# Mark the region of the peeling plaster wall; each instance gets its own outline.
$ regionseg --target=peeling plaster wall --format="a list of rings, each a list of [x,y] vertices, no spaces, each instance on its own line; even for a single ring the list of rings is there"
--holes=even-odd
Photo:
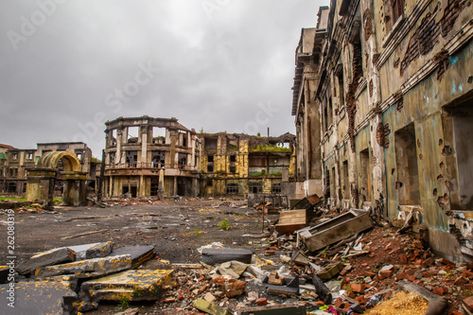
[[[317,73],[323,73],[315,94],[323,126],[324,112],[329,103],[325,95],[330,97],[334,110],[332,122],[322,133],[321,151],[325,192],[330,191],[329,205],[340,208],[370,206],[381,214],[393,220],[414,209],[420,210],[419,222],[427,227],[430,243],[433,249],[453,260],[473,260],[471,198],[473,191],[469,174],[473,174],[473,147],[467,136],[472,133],[473,117],[473,5],[467,0],[417,1],[405,0],[404,15],[397,21],[392,20],[388,1],[359,0],[347,2],[346,11],[341,13],[338,1],[332,1],[329,17],[329,36],[324,47],[325,56]],[[407,151],[399,150],[403,144],[395,134],[407,126],[412,126],[411,140],[405,150],[416,153],[411,157],[417,164],[417,174],[409,174],[418,180],[419,199],[416,205],[401,205],[400,192],[402,188],[399,178],[411,171],[402,159]],[[358,81],[355,77],[358,65],[352,45],[358,23],[361,23],[362,51],[362,76]],[[343,64],[344,87],[346,106],[340,106],[335,78],[339,63]],[[348,180],[350,184],[350,197],[345,196],[346,171],[344,162],[348,164]]]

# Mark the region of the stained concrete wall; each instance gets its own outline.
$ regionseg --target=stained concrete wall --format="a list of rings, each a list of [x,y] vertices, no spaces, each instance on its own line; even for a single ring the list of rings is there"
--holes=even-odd
[[[332,1],[328,21],[328,37],[318,71],[320,78],[315,95],[321,118],[322,134],[321,140],[324,188],[331,206],[340,208],[370,206],[390,219],[402,217],[405,211],[417,209],[421,212],[422,222],[428,228],[431,248],[454,260],[472,259],[471,226],[473,209],[470,204],[472,188],[465,174],[473,173],[472,148],[465,136],[472,132],[473,119],[471,108],[473,97],[473,5],[468,1],[406,1],[404,16],[394,22],[387,2],[360,1]],[[345,104],[341,104],[337,86],[340,64],[344,79]],[[349,199],[346,193],[346,163],[348,163]],[[404,137],[402,131],[409,125],[411,132]],[[361,55],[357,51],[357,40],[361,40]],[[418,169],[408,167],[413,161]]]

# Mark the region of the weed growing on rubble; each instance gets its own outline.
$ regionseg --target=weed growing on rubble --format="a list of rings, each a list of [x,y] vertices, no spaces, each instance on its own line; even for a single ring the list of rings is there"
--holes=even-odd
[[[231,225],[229,221],[227,220],[229,219],[224,219],[220,221],[217,225],[217,227],[221,229],[222,230],[227,231],[231,229]]]
[[[130,301],[126,298],[122,298],[119,303],[119,306],[121,310],[125,310],[129,308],[129,305]]]

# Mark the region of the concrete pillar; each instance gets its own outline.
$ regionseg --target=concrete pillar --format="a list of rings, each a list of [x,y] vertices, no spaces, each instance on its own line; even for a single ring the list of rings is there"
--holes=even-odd
[[[174,176],[173,192],[173,195],[177,195],[177,176]]]
[[[122,144],[122,136],[123,134],[121,129],[117,129],[117,136],[116,143],[117,141],[116,147],[115,162],[113,163],[118,164],[120,164],[122,160],[122,150],[121,152]]]
[[[64,183],[63,201],[65,205],[72,206],[79,206],[80,204],[80,186],[78,181],[72,180],[66,180]]]
[[[29,171],[27,182],[26,199],[31,202],[40,202],[38,203],[52,202],[52,193],[53,185],[51,185],[54,181],[56,174],[55,170],[49,169],[34,169]]]
[[[164,173],[165,175],[165,169],[163,168],[162,167],[159,171],[158,188],[158,197],[161,198],[165,193],[165,178]]]
[[[139,162],[141,163],[142,167],[148,167],[148,165],[146,165],[147,161],[147,155],[148,135],[148,127],[142,127],[140,131],[141,135],[141,159]]]
[[[146,183],[145,179],[143,175],[140,175],[139,187],[138,196],[142,197],[146,197]]]

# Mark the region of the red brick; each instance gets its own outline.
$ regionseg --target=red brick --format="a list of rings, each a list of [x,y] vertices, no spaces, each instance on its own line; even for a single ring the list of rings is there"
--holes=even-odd
[[[438,295],[443,295],[449,291],[446,288],[442,287],[434,287],[432,291],[434,293]]]
[[[365,289],[365,285],[361,283],[353,283],[350,285],[353,292],[359,293],[363,293]]]
[[[268,304],[267,298],[263,297],[261,297],[257,299],[255,303],[260,306],[263,306]]]

